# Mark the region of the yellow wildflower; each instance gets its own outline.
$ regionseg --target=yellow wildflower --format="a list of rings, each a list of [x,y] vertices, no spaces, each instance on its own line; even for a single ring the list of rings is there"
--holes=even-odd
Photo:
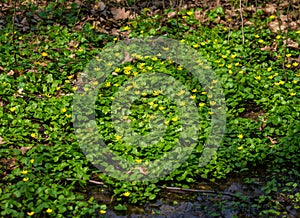
[[[130,27],[129,26],[126,26],[122,29],[125,31],[131,30],[130,29]]]
[[[155,90],[153,93],[154,96],[157,96],[163,92],[160,90]]]
[[[228,71],[229,74],[233,74],[233,71],[231,70]]]
[[[112,85],[110,84],[112,83],[109,82],[105,83],[106,88],[107,87],[110,87]]]
[[[182,66],[178,66],[180,67],[176,67],[178,68],[176,69],[180,71],[183,70]]]
[[[27,170],[23,170],[21,173],[21,174],[25,175],[29,172]]]
[[[223,60],[224,59],[228,57],[226,55],[222,55]]]
[[[33,164],[34,163],[34,159],[31,159],[30,162],[31,163]]]
[[[130,192],[125,192],[123,195],[126,197],[128,197],[130,194]]]
[[[204,91],[200,93],[204,95],[208,93]]]
[[[48,56],[48,53],[44,52],[41,53],[42,57],[44,57]]]
[[[296,62],[295,61],[292,65],[295,67],[297,67],[299,64]]]
[[[241,150],[243,149],[243,146],[240,146],[236,149]]]
[[[154,68],[150,66],[147,66],[148,71],[149,70],[152,70]]]
[[[272,68],[270,67],[268,68],[267,69],[268,72],[272,71]]]
[[[30,179],[28,178],[23,178],[23,181],[26,182]]]
[[[196,95],[193,95],[189,97],[192,99],[196,99]]]
[[[193,46],[194,48],[198,48],[200,46],[198,44],[194,44]]]
[[[263,43],[265,41],[261,39],[257,41],[260,43]]]
[[[210,105],[212,106],[216,105],[216,102],[214,101],[210,101]]]
[[[129,75],[130,73],[130,71],[126,70],[124,70],[124,74]]]
[[[167,121],[163,122],[167,125],[169,125],[169,121]]]
[[[114,71],[117,73],[120,72],[121,69],[117,67],[117,69],[116,67]]]
[[[71,115],[70,114],[66,114],[64,115],[68,118],[71,118]]]
[[[193,92],[197,92],[197,89],[192,89],[194,90],[190,90]]]
[[[273,19],[276,17],[273,15],[272,15],[268,18]]]
[[[136,161],[137,163],[141,163],[143,161],[141,159],[137,159]]]
[[[9,109],[12,113],[13,112],[17,109],[14,107],[13,107]]]
[[[193,15],[193,11],[188,11],[187,14],[188,15],[190,16]]]
[[[298,82],[298,80],[293,80],[292,82],[295,84],[299,83]]]
[[[209,111],[208,114],[213,115],[214,113],[215,112]]]
[[[281,35],[277,35],[276,38],[276,39],[280,39],[281,37]]]
[[[243,134],[239,134],[237,137],[240,139],[242,139],[244,137]]]
[[[180,102],[179,106],[180,105],[181,106],[185,106],[185,102]]]
[[[35,133],[32,133],[31,136],[32,138],[36,138],[37,137]]]
[[[297,94],[295,92],[291,92],[290,94],[291,96],[295,96]]]
[[[204,103],[199,103],[199,106],[202,107],[206,104]]]
[[[286,64],[286,67],[289,68],[291,67],[291,64]]]
[[[257,35],[254,35],[255,38],[259,38],[261,36]]]
[[[45,211],[48,213],[52,213],[52,209],[49,208]]]
[[[28,217],[29,216],[33,216],[34,214],[33,210],[32,212],[27,212]]]
[[[286,54],[286,57],[291,57],[291,54]]]
[[[157,61],[159,59],[157,57],[153,57],[152,59],[153,61]]]
[[[148,103],[150,106],[154,105],[154,102],[150,102]]]
[[[183,90],[182,90],[175,95],[180,96],[186,92]]]
[[[99,213],[102,214],[106,214],[106,211],[104,210],[100,210]]]
[[[178,118],[176,117],[172,118],[171,120],[175,122],[178,121]]]
[[[66,108],[62,108],[61,112],[62,110],[62,113],[64,113],[68,110]]]
[[[167,47],[163,47],[162,46],[163,50],[168,51],[170,49]]]
[[[118,135],[116,135],[116,140],[119,141],[120,141],[122,137]]]
[[[255,76],[256,81],[257,80],[261,80],[261,76],[259,75],[257,76]]]

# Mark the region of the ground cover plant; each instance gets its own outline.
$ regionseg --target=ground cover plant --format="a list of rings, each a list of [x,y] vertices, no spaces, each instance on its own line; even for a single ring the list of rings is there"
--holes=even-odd
[[[186,7],[167,8],[156,13],[144,5],[135,16],[126,22],[114,16],[108,23],[118,30],[117,34],[111,33],[86,17],[89,8],[79,4],[64,1],[40,5],[24,1],[17,9],[10,7],[8,15],[1,24],[0,87],[0,163],[0,214],[4,217],[60,217],[105,216],[108,208],[125,212],[132,205],[142,205],[159,199],[167,186],[186,189],[198,189],[202,181],[213,184],[219,184],[237,175],[242,175],[246,184],[260,184],[261,193],[251,197],[236,193],[237,199],[231,210],[248,207],[247,217],[290,217],[300,206],[299,179],[299,148],[300,118],[299,85],[300,81],[299,50],[300,35],[299,16],[289,4],[273,10],[264,10],[265,3],[244,3],[243,26],[237,25],[239,2],[229,1],[214,7],[198,7],[189,2]],[[158,115],[164,117],[165,133],[163,140],[152,146],[139,148],[124,142],[113,127],[111,106],[118,91],[128,92],[136,87],[129,82],[136,77],[154,72],[163,73],[181,82],[188,89],[189,100],[194,102],[201,118],[199,135],[195,149],[184,163],[168,175],[149,182],[128,182],[115,179],[100,171],[87,160],[78,144],[72,121],[73,96],[82,82],[79,77],[90,61],[103,49],[119,42],[124,38],[140,38],[146,36],[167,36],[193,48],[206,59],[218,77],[218,81],[222,86],[226,101],[226,132],[217,153],[206,166],[199,168],[198,161],[209,133],[214,102],[201,84],[182,66],[169,60],[163,60],[158,56],[136,55],[116,68],[100,87],[95,106],[96,122],[106,144],[115,154],[138,164],[157,159],[174,147],[174,138],[178,138],[182,125],[176,104],[166,97],[163,90],[158,89],[151,92],[133,92],[142,96],[131,105],[131,116],[120,115],[120,119],[127,120],[136,133],[146,136],[154,125],[152,119]],[[221,197],[215,201],[216,212],[202,207],[208,217],[220,217],[225,207]],[[14,17],[20,19],[19,13],[26,16],[29,25],[17,26],[10,20]],[[138,1],[126,1],[124,7],[137,7]],[[101,197],[88,193],[91,186],[97,184],[94,189]],[[228,15],[228,5],[235,9]],[[184,91],[180,91],[174,94],[180,96]],[[181,100],[181,107],[188,103]]]

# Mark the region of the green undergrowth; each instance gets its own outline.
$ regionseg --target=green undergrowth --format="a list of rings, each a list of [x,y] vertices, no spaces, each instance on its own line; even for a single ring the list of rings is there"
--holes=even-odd
[[[107,78],[100,88],[95,109],[98,127],[108,147],[117,155],[137,163],[155,160],[172,149],[174,140],[178,136],[182,124],[175,104],[163,95],[162,90],[134,94],[142,96],[131,105],[131,116],[121,118],[130,122],[130,127],[140,134],[147,135],[152,127],[151,119],[158,114],[163,115],[166,129],[163,141],[149,147],[138,148],[122,141],[122,136],[117,134],[113,127],[110,110],[115,94],[125,82],[138,76],[153,72],[165,73],[184,84],[190,95],[189,101],[194,101],[201,117],[199,138],[193,152],[183,164],[168,175],[151,182],[128,182],[120,181],[100,172],[86,159],[79,146],[72,125],[72,104],[74,93],[80,85],[80,74],[92,58],[103,48],[117,43],[120,39],[97,32],[88,22],[80,32],[53,24],[39,28],[38,35],[34,32],[23,34],[16,30],[14,45],[12,41],[10,26],[1,30],[0,39],[1,44],[0,69],[0,119],[0,158],[1,162],[0,175],[0,200],[1,216],[8,217],[39,216],[67,217],[96,216],[96,214],[105,214],[106,205],[91,198],[87,199],[85,191],[91,179],[104,182],[103,188],[110,190],[113,200],[119,204],[115,209],[124,209],[126,204],[143,204],[159,197],[160,190],[165,186],[193,188],[198,181],[207,180],[214,182],[224,179],[233,174],[245,173],[261,169],[268,173],[263,190],[265,194],[254,200],[250,206],[260,210],[260,216],[282,216],[286,214],[285,206],[299,207],[299,140],[300,126],[299,115],[300,111],[299,92],[300,75],[299,64],[296,59],[300,55],[296,49],[283,46],[286,37],[295,42],[300,43],[300,31],[290,31],[286,34],[273,33],[269,29],[246,25],[244,29],[245,40],[243,45],[241,29],[232,29],[219,25],[208,28],[195,18],[198,9],[187,11],[181,11],[178,16],[164,21],[157,15],[150,18],[142,15],[136,20],[131,21],[122,31],[129,31],[130,38],[146,36],[159,36],[164,35],[197,50],[208,62],[218,77],[226,99],[226,115],[227,119],[225,135],[217,153],[208,164],[200,168],[198,162],[209,133],[211,114],[210,108],[214,103],[199,82],[183,67],[171,61],[163,60],[158,57],[141,56],[114,69],[115,74]],[[269,22],[271,18],[262,18],[258,20],[252,19],[258,26]],[[209,14],[209,19],[214,20],[215,14],[223,11],[214,11]],[[276,51],[269,51],[268,46],[272,47],[275,42],[277,46]]]

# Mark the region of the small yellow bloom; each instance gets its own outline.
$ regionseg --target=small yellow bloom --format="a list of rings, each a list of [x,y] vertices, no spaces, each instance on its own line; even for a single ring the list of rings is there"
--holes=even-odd
[[[123,70],[125,70],[129,71],[133,69],[132,66],[127,66],[123,68],[125,69]]]
[[[238,74],[243,74],[245,72],[242,70],[238,72],[240,73]]]
[[[180,67],[176,67],[178,68],[176,69],[180,71],[183,70],[182,66],[178,66]]]
[[[115,70],[113,70],[117,73],[120,72],[121,69],[119,68],[115,68]]]
[[[239,134],[238,137],[240,139],[242,139],[244,137],[243,134]]]
[[[142,96],[147,96],[147,94],[148,93],[144,92],[143,91]]]
[[[224,59],[228,57],[226,55],[222,55],[223,60]]]
[[[180,96],[186,92],[183,90],[182,90],[175,95]]]
[[[281,35],[277,35],[276,38],[276,39],[280,39],[281,37]]]
[[[210,105],[212,106],[216,105],[216,102],[214,101],[210,101]]]
[[[254,35],[255,38],[259,38],[261,36],[257,35]]]
[[[30,162],[32,165],[34,163],[34,159],[31,159]]]
[[[52,209],[49,208],[45,211],[48,213],[52,213]]]
[[[183,14],[182,18],[185,19],[188,17],[184,15]]]
[[[65,80],[65,83],[70,83],[70,81],[69,80]]]
[[[286,54],[286,57],[291,57],[291,54]]]
[[[190,91],[192,92],[197,92],[197,89],[193,89],[193,90]]]
[[[243,146],[240,146],[236,149],[241,150],[243,149]]]
[[[184,43],[185,41],[185,39],[180,40],[181,43]]]
[[[270,79],[274,79],[272,78],[275,76],[271,75],[267,77]]]
[[[208,93],[204,91],[200,93],[204,95]]]
[[[279,80],[279,84],[282,85],[285,83],[285,82],[281,80],[280,82]]]
[[[143,161],[141,159],[137,159],[136,161],[137,163],[141,163]]]
[[[131,72],[127,70],[124,70],[124,74],[129,75]]]
[[[157,96],[163,92],[160,90],[155,90],[153,93],[154,96]]]
[[[23,170],[21,173],[24,175],[25,175],[29,172],[27,170]]]
[[[205,42],[203,42],[199,43],[203,46],[206,45]]]
[[[192,99],[196,99],[196,95],[193,95],[189,97]]]
[[[272,15],[268,18],[273,19],[275,19],[275,17],[276,16]]]
[[[206,97],[211,98],[213,97],[213,95],[209,95]]]
[[[152,59],[153,61],[157,61],[159,59],[157,57],[153,57]]]
[[[64,115],[68,118],[71,118],[71,115],[70,114],[66,114]]]
[[[291,64],[286,64],[286,67],[289,68],[291,67]]]
[[[105,82],[105,87],[110,87],[111,85],[110,81],[109,83],[108,81],[106,84]]]
[[[17,109],[14,107],[13,107],[9,109],[12,113],[13,112]]]
[[[294,62],[292,65],[295,67],[297,67],[299,64],[300,63]]]
[[[292,82],[295,84],[299,83],[298,82],[298,80],[293,80]]]
[[[233,59],[237,56],[235,55],[231,55],[230,58]]]
[[[26,182],[30,179],[28,178],[23,178],[23,181]]]
[[[135,91],[135,94],[138,95],[140,94],[140,91]]]
[[[163,47],[162,46],[163,50],[168,51],[170,49],[167,47]]]
[[[263,43],[265,41],[261,39],[257,41],[260,43]]]
[[[239,66],[239,63],[236,63],[233,65],[238,66]]]
[[[130,192],[125,192],[123,195],[126,197],[128,197],[130,194]]]
[[[259,75],[257,76],[255,76],[256,81],[257,80],[261,80],[261,76]]]
[[[116,135],[116,140],[119,141],[120,141],[122,137],[118,135]]]
[[[234,71],[230,70],[228,72],[230,75],[234,73],[232,72]]]
[[[213,115],[214,113],[215,112],[209,111],[208,114]]]
[[[125,31],[131,30],[130,29],[130,27],[129,26],[126,26],[122,29]]]
[[[299,30],[295,32],[298,34],[300,34],[300,30]]]
[[[150,106],[154,105],[154,102],[150,102],[148,103]]]
[[[163,109],[164,111],[164,107],[162,106],[161,105],[158,109],[162,111]]]
[[[270,67],[268,68],[267,69],[268,72],[272,71],[272,68]]]
[[[27,212],[28,217],[29,216],[33,216],[34,214],[33,210],[32,212]]]
[[[292,96],[295,96],[296,94],[297,93],[293,92],[289,94]]]
[[[193,11],[188,11],[187,14],[188,15],[190,16],[193,15]]]
[[[44,52],[41,53],[42,57],[44,57],[48,56],[48,53]]]
[[[94,81],[93,84],[94,86],[95,84],[95,86],[99,84],[99,82],[98,81]]]
[[[180,102],[179,105],[181,106],[185,106],[185,102]]]
[[[22,36],[21,36],[17,38],[20,40],[22,40]]]
[[[32,133],[31,136],[32,138],[36,138],[38,136],[34,133]]]
[[[154,68],[150,66],[147,66],[148,71],[149,70],[152,70]]]
[[[194,48],[198,48],[200,46],[198,44],[194,44],[193,46]]]
[[[61,88],[62,87],[56,87],[56,89],[58,92]]]
[[[174,122],[178,121],[178,118],[176,117],[172,118],[171,120]]]
[[[204,107],[205,103],[199,103],[200,108],[201,107]]]
[[[227,68],[230,69],[232,68],[232,65],[227,65]]]
[[[75,86],[71,88],[73,89],[71,90],[75,91],[79,88],[76,86]]]
[[[64,113],[68,110],[66,108],[62,108],[61,112],[62,110],[62,113]]]
[[[99,213],[102,214],[106,214],[106,211],[104,210],[100,210]]]

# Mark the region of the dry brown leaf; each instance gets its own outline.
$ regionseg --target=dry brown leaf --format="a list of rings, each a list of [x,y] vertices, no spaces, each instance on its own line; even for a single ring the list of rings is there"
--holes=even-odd
[[[263,10],[264,12],[270,15],[275,13],[276,11],[276,5],[272,4],[267,4]]]
[[[0,144],[2,144],[6,143],[5,140],[4,142],[2,137],[0,137]]]
[[[23,155],[29,150],[33,147],[22,147],[19,149]]]
[[[111,12],[113,15],[115,20],[120,20],[129,18],[130,14],[130,13],[129,9],[127,12],[125,9],[126,8],[113,8],[112,7]]]
[[[168,18],[172,18],[176,16],[177,13],[175,12],[169,12],[167,15]]]
[[[123,64],[127,62],[130,62],[135,58],[131,57],[131,56],[129,52],[125,51],[124,54],[124,60],[122,61],[122,65]]]
[[[269,136],[266,137],[270,140],[271,144],[277,144],[278,142]]]
[[[10,70],[7,74],[7,76],[13,76],[15,72],[12,70]]]
[[[298,49],[299,48],[299,44],[297,42],[293,41],[289,38],[285,41],[284,42],[287,46],[288,47]]]
[[[273,32],[277,32],[281,30],[285,30],[287,27],[287,26],[286,22],[282,22],[281,24],[277,21],[273,21],[268,24],[268,25],[271,31]]]

